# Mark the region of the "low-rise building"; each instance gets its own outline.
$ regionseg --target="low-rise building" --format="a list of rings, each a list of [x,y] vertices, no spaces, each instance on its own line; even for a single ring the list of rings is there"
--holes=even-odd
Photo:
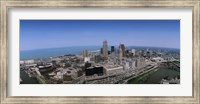
[[[95,74],[99,75],[103,75],[103,67],[101,66],[92,66],[94,67],[89,67],[85,69],[85,74],[86,76],[90,76]]]
[[[117,65],[105,65],[104,68],[105,71],[104,71],[106,75],[114,75],[119,74],[125,72],[123,70],[123,66]]]
[[[60,79],[66,80],[67,78],[67,80],[77,78],[77,70],[70,67],[71,68],[58,68],[59,71],[57,73],[55,77],[54,75],[55,78]],[[69,78],[70,77],[72,78]]]
[[[24,60],[24,64],[34,64],[34,60]],[[21,61],[21,63],[22,63],[22,62]]]
[[[164,59],[160,57],[154,57],[156,58],[152,58],[152,61],[158,62],[162,62]]]

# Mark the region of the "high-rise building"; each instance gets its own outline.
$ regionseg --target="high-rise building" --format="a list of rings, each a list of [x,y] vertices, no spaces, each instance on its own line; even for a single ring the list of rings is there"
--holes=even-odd
[[[101,56],[99,55],[95,55],[94,58],[94,62],[97,63],[101,61]]]
[[[123,53],[121,48],[119,48],[119,59],[121,60],[123,56]]]
[[[103,43],[103,56],[107,58],[108,56],[108,45],[106,39]]]
[[[100,51],[101,54],[103,54],[103,48],[101,48]]]
[[[111,53],[115,52],[115,47],[113,46],[111,46]]]
[[[88,57],[88,51],[87,50],[83,50],[82,54],[84,58],[85,57]]]
[[[119,47],[119,51],[121,48],[122,53],[122,57],[125,57],[126,55],[125,49],[125,45],[124,44],[120,44]]]
[[[145,66],[145,58],[137,58],[135,64],[136,67],[139,68],[143,68],[141,67]]]

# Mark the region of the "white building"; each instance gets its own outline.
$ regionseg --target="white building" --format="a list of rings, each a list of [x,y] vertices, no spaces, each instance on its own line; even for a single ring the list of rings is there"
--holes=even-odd
[[[77,73],[79,69],[75,69],[71,67],[67,68],[58,68],[59,71],[57,73],[55,77],[54,75],[55,78],[62,79],[64,78],[64,75],[71,76],[73,78],[77,78],[78,77],[78,73]]]
[[[63,73],[61,72],[57,72],[56,78],[57,77],[59,79],[63,79]]]
[[[136,53],[135,54],[135,49],[132,49],[131,52],[133,55],[134,57]]]
[[[26,60],[25,59],[24,64],[34,64],[34,60]]]
[[[127,61],[123,61],[122,63],[124,71],[125,70],[129,70],[130,69],[129,62]]]
[[[85,57],[84,60],[84,62],[90,62],[90,57]]]
[[[135,64],[135,60],[133,59],[127,59],[123,61],[122,60],[121,65],[123,65],[125,71],[126,70],[135,70],[135,66],[136,68]]]
[[[155,57],[157,58],[152,58],[152,61],[159,62],[165,61],[164,60],[164,59],[160,57]]]
[[[36,67],[38,65],[36,64],[28,64],[24,66],[28,67]]]
[[[20,64],[24,64],[24,61],[20,61]]]
[[[125,62],[125,70],[129,70],[130,69],[129,62]]]

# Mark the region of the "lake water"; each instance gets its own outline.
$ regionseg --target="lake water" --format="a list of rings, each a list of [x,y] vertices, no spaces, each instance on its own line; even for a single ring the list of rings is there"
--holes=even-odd
[[[42,49],[32,50],[28,50],[20,51],[20,60],[34,59],[43,58],[47,58],[57,56],[69,54],[82,54],[82,51],[86,49],[86,50],[91,51],[93,51],[100,50],[101,46],[77,46],[75,47],[70,47],[54,48]]]

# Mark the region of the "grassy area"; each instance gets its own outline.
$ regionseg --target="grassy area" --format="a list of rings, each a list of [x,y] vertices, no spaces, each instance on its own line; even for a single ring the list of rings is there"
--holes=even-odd
[[[161,79],[166,78],[164,77],[168,77],[172,78],[170,77],[175,77],[180,75],[180,72],[174,70],[166,69],[158,69],[157,71],[150,73],[152,72],[143,75],[136,78],[134,78],[128,81],[128,84],[156,84],[160,83]]]
[[[42,84],[46,84],[46,80],[45,82],[44,78],[38,76],[36,77],[39,83]]]
[[[21,70],[20,71],[20,77],[22,80],[23,81],[19,83],[22,84],[38,84],[39,83],[36,78],[29,77],[27,73],[25,71]]]
[[[145,74],[139,77],[134,78],[128,81],[128,84],[141,84],[145,82],[147,79],[148,81],[149,75],[150,74]]]
[[[181,62],[178,61],[173,61],[173,63],[177,64]]]
[[[151,84],[160,83],[161,79],[165,78],[166,77],[171,77],[169,78],[175,77],[180,75],[180,72],[174,70],[166,69],[160,69],[150,75],[149,79],[145,82],[148,84]]]

